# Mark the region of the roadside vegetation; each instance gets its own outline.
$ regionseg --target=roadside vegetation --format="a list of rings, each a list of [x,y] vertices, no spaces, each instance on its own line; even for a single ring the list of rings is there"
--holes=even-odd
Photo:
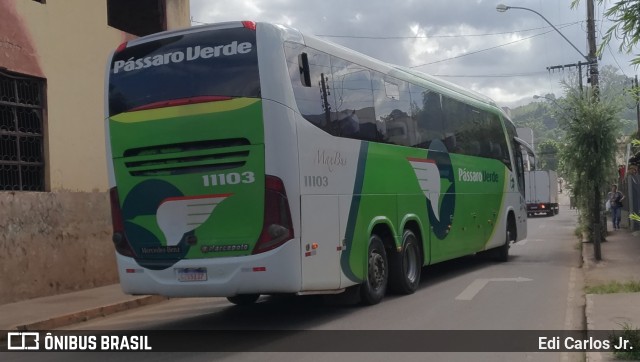
[[[631,293],[640,292],[640,281],[631,281],[622,283],[614,281],[607,283],[594,286],[589,286],[584,289],[587,294],[601,294],[624,293]]]
[[[636,124],[634,111],[635,97],[631,92],[627,91],[629,82],[627,77],[618,73],[613,67],[605,66],[600,71],[600,82],[597,99],[591,87],[580,87],[576,78],[570,78],[563,83],[565,96],[557,99],[552,93],[538,98],[544,100],[516,108],[512,112],[513,120],[517,127],[533,128],[537,156],[536,169],[555,170],[565,180],[563,192],[569,193],[579,212],[579,230],[591,243],[594,239],[595,233],[594,225],[600,223],[600,241],[606,233],[601,220],[604,204],[604,196],[617,175],[616,158],[619,143],[626,143],[630,135],[635,134]]]
[[[629,341],[629,345],[631,348],[627,350],[614,350],[613,352],[614,356],[618,359],[625,360],[640,360],[640,329],[636,328],[629,324],[625,323],[622,330],[619,334],[614,332],[609,338],[613,345],[621,338]]]
[[[621,338],[629,341],[629,345],[632,349],[624,350],[614,350],[613,353],[617,359],[626,360],[640,360],[640,330],[632,325],[627,323],[621,325],[622,329],[621,331],[617,331],[612,333],[609,338],[613,346]],[[585,287],[585,293],[591,294],[633,293],[640,292],[640,281],[630,281],[622,283],[615,281],[613,281],[608,283],[594,286]]]

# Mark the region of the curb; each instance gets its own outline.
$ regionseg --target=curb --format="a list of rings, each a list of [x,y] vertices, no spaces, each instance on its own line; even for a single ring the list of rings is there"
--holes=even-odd
[[[586,303],[585,310],[586,327],[587,331],[588,331],[593,329],[593,321],[590,317],[593,313],[594,304],[593,302],[592,295],[588,294],[585,294]],[[601,352],[595,351],[586,352],[586,362],[598,362],[603,361],[603,356]]]
[[[15,326],[11,330],[25,331],[54,329],[75,324],[93,319],[136,308],[165,301],[170,298],[154,295],[149,296],[143,296],[135,299],[100,307],[93,308],[64,315],[53,317],[48,319]]]

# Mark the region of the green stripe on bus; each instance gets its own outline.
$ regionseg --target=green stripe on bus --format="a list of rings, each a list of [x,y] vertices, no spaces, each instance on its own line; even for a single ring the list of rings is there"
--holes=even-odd
[[[260,101],[260,99],[248,98],[237,98],[232,100],[194,104],[177,107],[162,108],[122,113],[111,117],[111,120],[120,123],[133,123],[149,121],[155,121],[163,119],[188,116],[211,113],[224,112],[231,111],[244,108]]]
[[[354,185],[352,201],[349,213],[347,225],[345,233],[346,252],[343,252],[341,256],[341,267],[343,272],[351,281],[359,283],[363,280],[356,276],[351,268],[349,261],[351,253],[353,249],[353,242],[357,218],[359,210],[363,185],[369,142],[361,142],[358,161],[355,181]]]

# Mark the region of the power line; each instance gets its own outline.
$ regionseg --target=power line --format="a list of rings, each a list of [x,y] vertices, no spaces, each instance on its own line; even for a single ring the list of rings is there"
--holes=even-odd
[[[487,33],[475,34],[456,34],[444,35],[400,36],[364,36],[342,35],[316,34],[319,37],[342,38],[364,39],[383,40],[410,39],[442,38],[472,37],[474,37],[513,34],[523,32],[546,29],[551,28],[547,25],[546,27],[542,27],[518,30],[506,32]],[[583,21],[577,21],[572,23],[566,23],[558,25],[560,27],[566,27],[585,22]]]
[[[363,36],[331,34],[315,34],[319,37],[340,38],[362,39],[383,40],[412,39],[441,38],[473,37],[489,36],[513,34],[522,32],[526,32],[545,29],[550,29],[549,25],[544,27],[541,27],[517,30],[505,32],[486,33],[474,34],[461,34],[439,35],[393,36]],[[572,26],[577,24],[584,23],[584,21],[575,21],[577,22],[559,24],[558,27],[563,27]],[[193,23],[207,25],[212,23],[198,21],[192,18],[189,20]]]
[[[620,65],[617,59],[611,49],[610,44],[607,44],[607,47],[610,53],[618,67],[618,69],[622,72],[625,77],[627,77],[626,73],[624,71]]]
[[[455,59],[491,50],[509,45],[516,43],[536,37],[550,33],[556,30],[550,30],[545,32],[537,34],[517,40],[495,46],[463,54],[456,56],[435,61],[414,66],[408,68],[415,68],[438,63]],[[559,27],[562,28],[564,27]]]
[[[607,48],[618,68],[626,78],[627,76],[623,69],[620,65],[615,55],[610,46],[610,43],[607,43]],[[599,34],[599,37],[602,38],[602,30],[604,19],[604,17],[603,17],[600,24],[600,28],[596,30]]]
[[[445,78],[449,77],[450,78],[493,78],[491,77],[498,78],[516,77],[535,76],[544,74],[547,72],[531,72],[527,73],[523,73],[503,74],[476,75],[459,75],[437,74],[432,75],[435,76]]]

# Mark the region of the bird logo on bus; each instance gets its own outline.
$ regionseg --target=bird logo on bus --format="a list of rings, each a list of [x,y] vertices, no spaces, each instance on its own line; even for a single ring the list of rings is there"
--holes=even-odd
[[[436,237],[442,240],[447,236],[451,228],[455,206],[455,179],[449,154],[444,144],[438,140],[434,140],[431,144],[427,158],[408,158],[409,163],[413,169],[420,187],[426,198],[426,205],[432,229]]]

